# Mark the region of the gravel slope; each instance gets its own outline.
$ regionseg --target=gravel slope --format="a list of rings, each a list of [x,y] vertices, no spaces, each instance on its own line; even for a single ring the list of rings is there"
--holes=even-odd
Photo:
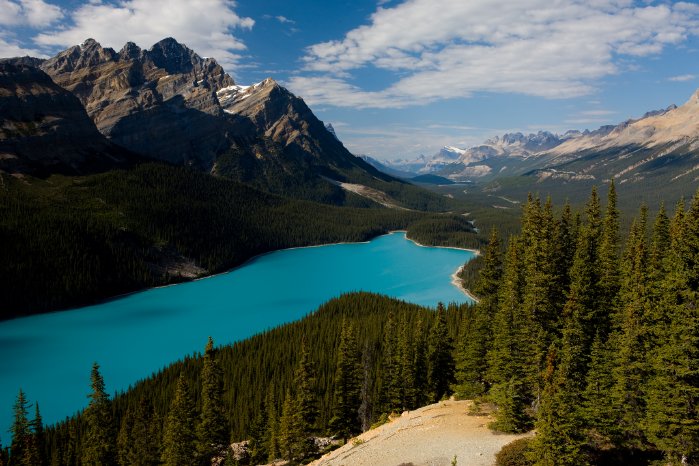
[[[487,416],[472,416],[467,414],[471,401],[445,401],[405,413],[400,417],[389,423],[364,433],[340,448],[311,463],[316,466],[409,466],[449,466],[455,454],[458,466],[492,466],[495,462],[495,454],[506,444],[525,435],[516,435],[494,434],[486,427],[491,418]]]

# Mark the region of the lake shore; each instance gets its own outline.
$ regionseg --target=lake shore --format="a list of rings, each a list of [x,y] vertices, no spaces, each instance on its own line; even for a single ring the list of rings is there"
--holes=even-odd
[[[463,283],[459,276],[462,270],[464,269],[465,265],[461,265],[451,276],[452,280],[451,283],[456,287],[461,290],[464,294],[476,303],[480,300],[474,295],[468,289],[463,286]]]

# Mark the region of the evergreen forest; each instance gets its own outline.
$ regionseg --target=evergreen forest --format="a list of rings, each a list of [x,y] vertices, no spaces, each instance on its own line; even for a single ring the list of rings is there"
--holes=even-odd
[[[699,465],[699,191],[690,202],[679,201],[669,213],[662,204],[652,219],[643,205],[623,236],[614,183],[610,182],[605,204],[594,188],[581,212],[531,195],[523,207],[520,233],[503,238],[492,228],[470,290],[480,298],[476,305],[440,305],[434,310],[373,294],[352,293],[333,299],[303,319],[222,348],[206,341],[203,354],[189,356],[112,398],[106,394],[97,363],[85,385],[90,400],[87,410],[54,426],[43,426],[38,407],[18,392],[9,458],[6,449],[0,460],[13,465],[164,464],[173,465],[210,464],[213,457],[223,458],[224,464],[261,464],[280,457],[299,464],[319,455],[325,447],[317,438],[331,436],[343,442],[398,413],[454,396],[492,405],[494,416],[491,429],[503,432],[537,431],[521,450],[518,464],[546,466],[626,464],[631,465]],[[246,441],[243,451],[232,454],[228,443]]]
[[[462,215],[401,209],[386,209],[357,196],[360,207],[339,207],[271,195],[242,184],[189,169],[158,164],[145,164],[127,171],[115,171],[84,177],[52,176],[46,180],[0,174],[0,257],[8,260],[0,260],[0,292],[4,297],[0,320],[18,316],[92,303],[98,300],[145,288],[179,281],[196,276],[221,272],[241,264],[254,255],[283,248],[338,242],[364,241],[392,230],[407,229],[410,237],[425,244],[477,247],[483,239],[473,232],[473,225]]]

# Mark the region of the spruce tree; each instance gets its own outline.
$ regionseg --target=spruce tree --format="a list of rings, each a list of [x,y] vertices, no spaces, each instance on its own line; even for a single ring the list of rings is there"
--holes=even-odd
[[[86,428],[82,443],[82,465],[98,465],[102,466],[116,464],[116,457],[115,432],[112,417],[110,396],[106,393],[104,380],[99,370],[99,366],[95,361],[91,373],[91,393],[87,396],[90,400],[87,408],[84,413]]]
[[[47,464],[46,447],[46,437],[42,417],[40,413],[39,403],[35,402],[35,413],[34,418],[31,422],[31,426],[33,433],[34,445],[35,465],[42,466]]]
[[[353,326],[344,320],[343,324],[337,356],[337,361],[334,382],[333,416],[330,423],[333,432],[346,442],[351,436],[359,431],[358,412],[360,404],[361,372],[356,338]]]
[[[360,400],[359,415],[362,432],[369,430],[373,418],[374,408],[374,389],[376,376],[374,368],[375,348],[366,340],[362,353],[361,360],[361,378],[362,382],[360,390]]]
[[[619,267],[619,212],[616,206],[616,191],[613,177],[609,183],[607,205],[603,221],[603,225],[599,249],[599,303],[601,324],[603,332],[609,328],[604,318],[613,313],[612,307],[620,286]]]
[[[302,419],[302,428],[305,434],[309,435],[315,431],[315,423],[319,413],[316,391],[316,368],[308,350],[305,337],[301,344],[299,361],[296,370],[294,378],[294,387],[296,391],[296,407]]]
[[[400,409],[401,399],[401,391],[400,370],[398,358],[397,331],[397,324],[394,314],[390,312],[383,328],[383,336],[381,348],[381,358],[380,394],[381,411],[385,413],[389,413]]]
[[[249,442],[248,447],[250,454],[250,460],[252,464],[263,464],[267,462],[269,454],[265,440],[266,433],[268,428],[267,410],[264,401],[263,401],[256,413],[249,430]]]
[[[445,310],[443,304],[439,302],[435,319],[431,329],[428,341],[428,352],[427,356],[428,366],[428,385],[433,403],[450,394],[450,387],[455,381],[454,375],[455,369],[452,352],[453,348],[452,341],[448,334],[445,315]]]
[[[536,424],[537,434],[534,445],[537,466],[584,466],[590,463],[584,449],[587,442],[585,435],[585,425],[582,407],[584,402],[582,396],[584,381],[578,371],[577,359],[583,352],[583,333],[579,319],[568,318],[564,329],[561,352],[557,352],[552,348],[548,353],[539,418]]]
[[[28,402],[23,391],[20,389],[18,393],[14,407],[14,419],[10,431],[12,435],[12,440],[10,446],[10,462],[11,466],[29,465],[26,460],[31,446],[31,436],[32,438],[31,426],[27,416],[28,414]]]
[[[273,383],[268,388],[265,402],[267,423],[265,437],[265,446],[267,453],[268,462],[272,462],[281,457],[281,451],[279,443],[279,436],[280,412],[277,408],[275,396],[275,387]]]
[[[662,300],[660,304],[658,327],[655,331],[660,337],[651,354],[653,374],[647,389],[647,410],[646,431],[651,440],[664,452],[669,463],[675,465],[693,464],[699,457],[699,362],[699,292],[697,286],[699,274],[699,191],[686,215],[683,205],[679,205],[671,225],[672,247],[666,258]]]
[[[506,382],[509,378],[509,365],[512,358],[512,324],[514,312],[518,312],[522,302],[523,284],[522,266],[519,243],[517,237],[510,237],[507,249],[503,279],[499,294],[499,305],[492,324],[493,341],[487,355],[488,364],[487,377],[488,381],[491,385]]]
[[[646,442],[643,433],[642,424],[645,417],[645,393],[646,383],[650,375],[647,355],[650,343],[648,326],[650,314],[653,306],[649,292],[650,284],[648,270],[648,251],[646,239],[646,210],[643,206],[640,216],[632,226],[624,261],[624,278],[620,295],[619,332],[615,342],[616,366],[613,372],[614,378],[614,387],[609,395],[617,408],[618,414],[615,418],[622,446],[632,448],[642,448]]]
[[[205,350],[201,374],[202,387],[201,396],[201,410],[200,421],[197,426],[197,452],[200,464],[207,465],[211,463],[211,459],[222,451],[227,451],[227,446],[229,442],[229,430],[224,412],[223,399],[223,374],[217,356],[217,352],[214,346],[213,338],[209,337]]]
[[[134,413],[130,406],[122,418],[116,441],[117,453],[117,461],[120,466],[128,466],[132,464],[133,458],[133,446],[134,440],[133,435]]]
[[[197,464],[196,457],[195,412],[194,403],[191,397],[188,385],[184,374],[180,374],[175,393],[170,406],[164,430],[162,460],[166,466],[192,466]]]
[[[461,334],[457,345],[455,394],[463,398],[471,398],[483,395],[487,388],[485,375],[487,366],[486,358],[488,349],[492,344],[492,338],[491,325],[498,308],[498,291],[502,277],[502,259],[501,244],[497,230],[493,227],[483,258],[483,266],[473,291],[480,297],[480,301],[469,309],[464,317]]]
[[[298,422],[297,412],[295,408],[295,403],[291,392],[287,391],[282,407],[281,417],[279,424],[279,431],[278,438],[281,455],[284,459],[292,462],[302,458],[301,452],[298,450],[299,440],[303,436],[303,432],[299,429]]]
[[[604,340],[598,333],[595,338],[591,349],[589,369],[586,378],[585,390],[583,394],[583,406],[582,413],[585,425],[592,429],[598,434],[609,441],[618,435],[617,413],[610,393],[614,386],[613,372],[616,355],[609,340]]]
[[[301,344],[300,356],[294,379],[295,392],[291,400],[293,412],[292,421],[293,443],[294,458],[305,458],[315,452],[315,445],[311,440],[311,436],[315,430],[315,421],[318,416],[317,398],[315,390],[316,380],[315,365],[311,359],[304,338]]]
[[[429,402],[428,375],[426,326],[422,318],[418,318],[413,338],[414,346],[414,360],[413,365],[414,371],[415,403],[415,407],[420,407],[425,405]]]
[[[398,405],[400,410],[413,409],[415,404],[415,382],[414,359],[414,348],[412,342],[412,330],[409,326],[406,314],[403,314],[398,324],[397,353],[398,361],[400,404]]]
[[[160,442],[159,421],[154,411],[152,404],[148,398],[141,398],[137,408],[129,407],[121,421],[121,425],[117,439],[118,464],[125,466],[129,465],[148,466],[160,464],[161,453],[160,448]]]

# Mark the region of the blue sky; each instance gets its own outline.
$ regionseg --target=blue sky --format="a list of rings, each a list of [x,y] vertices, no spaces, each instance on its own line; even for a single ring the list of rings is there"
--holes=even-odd
[[[0,0],[0,56],[34,55],[47,56],[90,37],[118,50],[128,39],[146,48],[165,36],[173,36],[202,55],[216,57],[240,84],[249,84],[271,76],[306,100],[319,118],[334,125],[339,136],[352,152],[387,159],[436,153],[442,145],[468,146],[507,131],[534,132],[540,130],[559,132],[616,123],[674,103],[680,105],[699,87],[699,5],[693,2],[609,0],[471,0],[349,1],[285,0],[120,0]]]

